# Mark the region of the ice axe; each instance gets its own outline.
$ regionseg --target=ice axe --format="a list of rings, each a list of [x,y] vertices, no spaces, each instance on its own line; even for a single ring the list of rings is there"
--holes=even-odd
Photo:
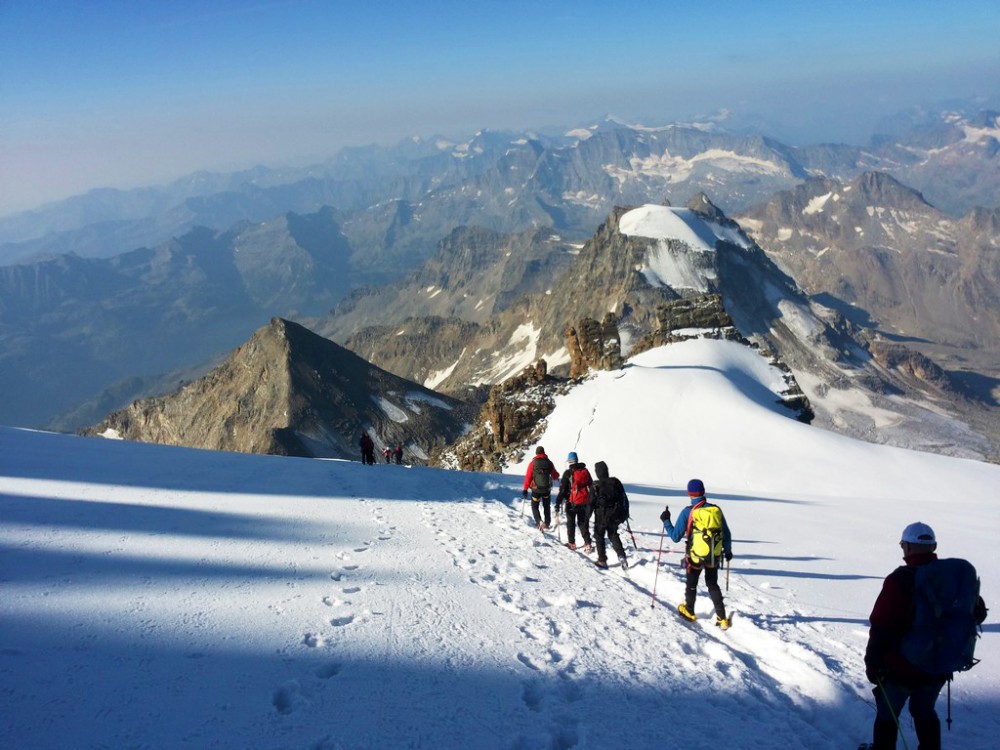
[[[627,530],[632,539],[635,550],[638,551],[638,546],[634,534],[631,529],[628,519],[625,520]]]

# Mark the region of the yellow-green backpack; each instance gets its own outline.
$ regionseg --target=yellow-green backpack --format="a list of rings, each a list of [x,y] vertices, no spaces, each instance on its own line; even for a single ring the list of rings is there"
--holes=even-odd
[[[689,515],[687,532],[688,542],[688,555],[692,563],[709,567],[715,567],[716,560],[721,558],[723,554],[723,515],[720,507],[703,500],[692,507]]]

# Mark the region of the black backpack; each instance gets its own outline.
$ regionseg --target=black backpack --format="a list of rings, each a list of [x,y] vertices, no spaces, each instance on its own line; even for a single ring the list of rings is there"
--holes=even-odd
[[[919,566],[915,571],[913,595],[913,622],[903,637],[900,652],[913,665],[928,674],[941,675],[968,670],[977,663],[974,652],[980,629],[977,614],[980,584],[975,568],[966,560],[952,558],[938,560]]]
[[[551,493],[552,485],[552,474],[553,465],[549,459],[544,457],[536,457],[533,461],[533,469],[531,485],[534,490],[541,494]]]
[[[599,479],[595,484],[595,493],[608,520],[614,523],[622,523],[629,519],[629,500],[622,484],[616,477],[609,477],[605,479]]]

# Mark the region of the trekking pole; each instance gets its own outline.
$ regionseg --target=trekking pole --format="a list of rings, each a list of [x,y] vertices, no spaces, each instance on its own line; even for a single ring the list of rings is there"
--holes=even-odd
[[[731,565],[731,559],[725,560],[726,566],[726,592],[728,593],[729,589],[729,585]]]
[[[627,530],[632,539],[635,550],[638,551],[638,548],[634,534],[631,529],[628,519],[625,520]]]
[[[654,584],[652,594],[651,609],[655,608],[656,592],[656,588],[663,546],[663,541],[665,534],[665,527],[661,531],[661,536],[657,560],[656,571],[654,575]]]
[[[948,730],[950,733],[951,729],[952,720],[951,713],[951,678],[947,682],[947,717],[946,721]]]
[[[556,522],[557,540],[561,545],[561,530],[560,526],[561,514],[561,508],[557,510]]]
[[[526,497],[522,495],[522,502],[520,515],[521,515],[522,519],[524,515],[524,507],[526,499]]]

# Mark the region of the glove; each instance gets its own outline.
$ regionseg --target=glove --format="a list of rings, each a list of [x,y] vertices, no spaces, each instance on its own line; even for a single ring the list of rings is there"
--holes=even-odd
[[[666,522],[671,519],[671,515],[668,507],[666,507],[664,511],[660,514],[659,519],[660,517],[661,522]]]
[[[525,489],[523,490],[522,491],[522,497],[526,499],[528,496],[528,491],[529,490]]]
[[[731,551],[728,551],[724,553],[725,560],[728,562],[731,561],[733,556]]]
[[[561,513],[561,511],[562,507],[560,503],[557,503],[555,507],[555,508],[557,515]]]

